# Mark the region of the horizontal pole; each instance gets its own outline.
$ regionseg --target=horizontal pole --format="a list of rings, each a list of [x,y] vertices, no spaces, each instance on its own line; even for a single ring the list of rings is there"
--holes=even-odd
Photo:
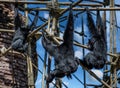
[[[80,6],[86,6],[97,7],[95,6],[100,7],[104,5],[102,4],[94,4],[90,3],[90,4],[85,3],[81,3],[77,5]],[[70,5],[72,3],[66,2],[58,2],[59,5]]]
[[[52,2],[50,1],[17,1],[17,2],[14,0],[0,0],[0,3],[11,3],[15,4],[13,3],[24,4],[47,4]],[[104,5],[101,3],[97,4],[99,3],[93,3],[95,2],[89,4],[83,3],[77,5],[80,6],[89,6],[96,7],[94,6],[99,7]],[[68,2],[58,2],[59,5],[70,5],[72,3]],[[119,7],[120,5],[118,4],[116,4],[114,5]]]
[[[98,10],[103,11],[111,11],[120,10],[120,7],[117,7],[113,8],[115,7],[108,8],[104,8],[100,7],[102,8],[98,7],[100,8],[89,8],[90,11],[94,11]],[[27,11],[25,10],[34,11],[50,11],[50,9],[48,8],[26,8],[22,9],[24,10]],[[83,11],[87,8],[71,8],[75,11]],[[58,8],[60,9],[57,9],[61,11],[67,9],[65,8]]]
[[[16,4],[14,3],[23,4],[48,4],[53,2],[49,1],[22,1],[8,0],[1,0],[0,2],[4,3],[2,2],[7,3],[11,3]],[[104,5],[102,4],[95,4],[89,3],[91,4],[84,3],[80,3],[82,4],[78,4],[78,6],[90,6],[94,7],[96,6],[99,7]],[[72,3],[70,2],[58,2],[59,5],[70,5]]]
[[[1,3],[9,3],[16,4],[14,3],[21,4],[44,4],[51,3],[51,1],[27,1],[23,0],[25,1],[22,1],[18,0],[20,1],[14,0],[0,0]]]

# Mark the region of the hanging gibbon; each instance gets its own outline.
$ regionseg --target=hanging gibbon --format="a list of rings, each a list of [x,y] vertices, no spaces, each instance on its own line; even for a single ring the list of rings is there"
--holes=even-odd
[[[87,8],[87,14],[88,28],[90,32],[90,33],[92,36],[93,37],[89,40],[88,45],[90,52],[82,59],[84,60],[80,60],[82,64],[88,68],[89,69],[96,68],[94,69],[99,69],[103,68],[106,62],[107,49],[107,45],[105,32],[105,28],[100,15],[99,11],[98,9],[97,14],[96,27],[95,25],[91,14],[89,10]]]
[[[60,78],[66,76],[69,78],[71,78],[71,74],[75,72],[77,70],[78,66],[78,61],[74,56],[73,41],[73,37],[74,25],[73,16],[72,9],[70,9],[68,20],[64,34],[63,39],[63,43],[58,46],[57,46],[52,43],[53,42],[49,40],[51,39],[44,34],[46,33],[43,33],[42,44],[45,49],[50,55],[54,57],[55,63],[55,69],[51,71],[46,80],[48,81],[46,82],[51,82],[55,77]]]

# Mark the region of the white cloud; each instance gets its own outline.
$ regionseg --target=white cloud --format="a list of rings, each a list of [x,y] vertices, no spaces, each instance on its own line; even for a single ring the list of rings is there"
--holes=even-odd
[[[83,58],[82,52],[80,51],[75,51],[75,57],[82,58]]]
[[[92,69],[92,72],[96,74],[99,78],[102,78],[103,76],[103,72],[100,70]],[[95,79],[94,77],[93,79]]]
[[[78,34],[74,33],[74,40],[77,40],[78,42],[82,42],[81,39],[82,41],[82,37]],[[81,26],[78,26],[74,29],[78,32],[81,32]]]
[[[50,88],[54,88],[54,86],[51,82],[49,85]],[[55,84],[55,80],[51,81]]]
[[[68,80],[67,82],[65,82],[67,81],[62,81],[67,87],[69,84]],[[50,88],[54,88],[54,86],[51,82],[50,85],[49,83]],[[54,85],[55,83],[55,80],[53,80]],[[67,88],[63,86],[62,86],[62,88]]]
[[[81,30],[81,26],[77,26],[75,29],[75,30],[80,32]]]
[[[67,87],[69,84],[68,80],[67,82],[65,81],[66,82],[63,82]],[[66,88],[64,85],[63,88]]]
[[[92,69],[91,71],[94,73],[101,79],[103,78],[103,72],[100,70]],[[99,83],[95,78],[88,73],[87,74],[88,82],[91,83]]]
[[[40,85],[42,81],[42,79],[40,79],[36,81],[35,85]]]
[[[45,13],[43,14],[45,19],[48,19],[49,15],[47,12],[43,12]]]

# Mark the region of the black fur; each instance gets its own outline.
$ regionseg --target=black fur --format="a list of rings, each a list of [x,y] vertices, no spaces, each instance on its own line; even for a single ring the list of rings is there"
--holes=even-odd
[[[29,33],[30,29],[31,31],[35,25],[33,24],[36,24],[36,20],[38,19],[35,19],[39,17],[35,17],[33,23],[30,25],[26,27],[24,26],[22,26],[22,20],[20,18],[18,12],[17,15],[15,18],[15,23],[14,21],[15,25],[15,33],[12,41],[12,45],[11,43],[12,49],[13,49],[19,52],[25,52],[27,49],[28,44],[27,41],[27,37]],[[38,12],[36,12],[36,16],[38,16]]]
[[[87,10],[87,14],[88,26],[90,32],[92,36],[92,37],[89,41],[88,45],[90,50],[91,50],[81,61],[87,68],[92,69],[92,68],[99,69],[103,68],[106,62],[107,48],[106,40],[105,31],[105,27],[103,26],[102,19],[101,19],[99,11],[97,11],[97,16],[96,27],[92,18],[92,16],[89,11],[90,10]]]
[[[55,77],[62,78],[60,77],[68,76],[66,77],[71,78],[71,73],[75,72],[77,70],[78,66],[77,60],[74,56],[73,43],[73,36],[74,26],[73,15],[72,10],[70,10],[69,17],[68,16],[68,21],[66,29],[64,33],[63,40],[64,40],[62,44],[58,46],[55,46],[50,40],[50,38],[46,37],[47,36],[43,33],[42,43],[44,48],[46,49],[44,50],[47,50],[49,54],[53,56],[55,60],[55,69],[48,74],[47,81],[47,82],[51,82],[54,78]]]

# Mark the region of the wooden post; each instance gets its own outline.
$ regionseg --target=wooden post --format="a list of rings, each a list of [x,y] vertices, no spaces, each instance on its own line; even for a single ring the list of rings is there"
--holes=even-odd
[[[30,57],[31,53],[31,46],[30,42],[31,40],[29,36],[28,41],[28,49],[27,62],[27,67],[28,71],[27,69],[28,73],[27,71],[28,77],[28,88],[34,88],[35,84],[34,86],[34,80],[33,69],[32,62]],[[28,23],[28,11],[25,11],[25,17],[26,19],[25,24],[27,27]],[[25,7],[27,7],[27,4],[25,4]]]
[[[117,28],[115,27],[116,23],[115,19],[116,21],[115,16],[116,18],[115,14],[116,16],[115,11],[113,11],[113,23],[114,21],[113,30],[113,53],[116,53],[116,32]],[[116,67],[117,63],[117,61],[114,66],[113,64],[113,70],[114,68],[113,73],[113,78],[114,76],[113,81],[113,87],[116,88],[117,88],[117,65]],[[116,59],[118,62],[117,58],[114,58],[113,61],[114,63]],[[113,0],[113,1],[114,1],[115,0]],[[113,6],[114,6],[114,5],[113,4]]]
[[[60,14],[56,11],[59,9],[58,2],[58,0],[52,0],[52,4],[54,11],[52,15],[53,19],[52,24],[52,31],[54,32],[54,36],[58,36],[57,37],[59,36],[58,30],[57,32],[58,28],[58,14]],[[57,78],[55,79],[57,88],[62,88],[62,80],[59,78]]]
[[[113,44],[112,45],[113,41],[112,36],[113,38],[112,34],[113,30],[113,24],[112,26],[113,22],[113,19],[112,21],[113,15],[113,13],[114,12],[110,11],[110,53],[113,53],[113,48],[112,50]],[[110,85],[112,88],[112,74],[110,72]],[[110,0],[110,7],[112,7],[112,1],[114,0]],[[112,62],[112,57],[110,57],[110,62]]]
[[[116,36],[115,23],[115,12],[114,11],[110,11],[110,53],[116,53]],[[116,79],[116,66],[111,64],[111,66],[110,71],[111,69],[110,78],[110,83],[111,87],[112,87],[116,88],[117,84],[116,86],[116,82],[117,81],[113,82],[113,79]],[[110,0],[110,7],[114,7],[114,0]],[[111,56],[110,60],[112,63],[114,61],[112,57]]]
[[[47,51],[45,49],[44,61],[43,65],[43,69],[42,80],[42,88],[45,88],[46,84],[45,86],[45,79],[46,71],[46,67],[47,55]]]

